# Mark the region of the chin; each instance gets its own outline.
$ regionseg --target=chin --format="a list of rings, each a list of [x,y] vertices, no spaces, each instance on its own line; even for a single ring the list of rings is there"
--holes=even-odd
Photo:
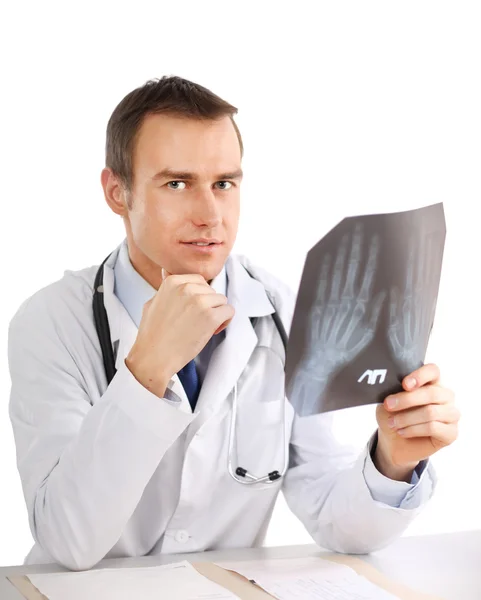
[[[200,261],[190,261],[179,266],[179,268],[175,271],[179,274],[199,274],[203,276],[206,281],[210,281],[216,277],[221,271],[225,263],[225,260],[222,261],[218,260],[214,261],[204,260]]]
[[[199,274],[203,276],[206,280],[206,281],[210,281],[214,279],[221,271],[224,265],[224,263],[219,264],[206,266],[197,271]]]

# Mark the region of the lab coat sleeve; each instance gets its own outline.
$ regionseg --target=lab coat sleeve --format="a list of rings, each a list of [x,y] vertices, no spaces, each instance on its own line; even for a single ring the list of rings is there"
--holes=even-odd
[[[124,363],[103,395],[92,405],[81,372],[61,335],[53,311],[42,298],[35,297],[19,311],[10,324],[9,337],[9,361],[11,380],[10,414],[17,450],[17,463],[22,482],[33,537],[57,562],[73,570],[89,569],[105,556],[118,540],[141,497],[144,489],[166,452],[194,417],[181,411],[170,401],[156,397],[138,383]],[[99,355],[91,360],[101,360]]]
[[[391,481],[379,474],[383,479],[382,485],[373,475],[369,457],[374,435],[360,454],[350,447],[342,444],[335,438],[332,412],[303,417],[294,417],[290,454],[290,466],[284,481],[284,492],[287,503],[319,546],[341,553],[364,554],[383,548],[399,537],[423,508],[432,495],[436,484],[436,476],[431,464],[426,465],[415,485],[407,486],[399,496],[398,482]],[[379,501],[375,497],[381,497],[392,502]]]
[[[398,508],[416,508],[428,501],[431,490],[430,486],[422,485],[422,481],[427,468],[429,464],[429,460],[425,460],[421,461],[414,471],[410,482],[400,481],[395,481],[388,478],[378,471],[372,459],[372,452],[377,442],[377,431],[369,442],[369,452],[367,453],[364,468],[364,477],[367,485],[374,500]]]

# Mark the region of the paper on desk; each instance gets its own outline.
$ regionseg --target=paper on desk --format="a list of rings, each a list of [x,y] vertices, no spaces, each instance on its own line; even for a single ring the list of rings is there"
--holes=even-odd
[[[168,565],[142,568],[104,569],[90,571],[47,574],[32,574],[28,576],[32,584],[45,596],[50,600],[127,600],[134,598],[145,600],[160,600],[165,599],[174,600],[240,600],[239,597],[200,574],[186,560]]]
[[[398,598],[375,585],[347,566],[313,557],[298,559],[278,559],[216,563],[222,568],[236,572],[252,581],[279,600],[398,600]]]

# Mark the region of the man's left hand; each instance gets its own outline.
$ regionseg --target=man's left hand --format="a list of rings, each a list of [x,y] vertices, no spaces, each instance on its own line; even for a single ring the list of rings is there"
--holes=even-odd
[[[395,480],[410,482],[414,470],[421,461],[426,459],[439,450],[451,444],[457,439],[460,414],[454,403],[454,393],[440,384],[440,373],[438,367],[432,363],[423,366],[404,378],[402,383],[403,391],[387,397],[384,402],[377,407],[376,416],[379,427],[378,434],[378,441],[374,456],[374,463],[379,471],[385,476]]]

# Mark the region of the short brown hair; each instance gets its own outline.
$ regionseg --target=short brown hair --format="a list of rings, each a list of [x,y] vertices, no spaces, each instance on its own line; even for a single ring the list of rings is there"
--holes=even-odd
[[[206,88],[200,85],[176,76],[165,76],[160,79],[153,79],[126,95],[116,107],[109,120],[106,133],[106,164],[120,180],[129,192],[133,182],[133,155],[135,140],[144,119],[149,114],[165,113],[188,118],[204,120],[216,119],[226,116],[230,117],[238,137],[242,155],[243,145],[241,135],[233,117],[239,110]]]

